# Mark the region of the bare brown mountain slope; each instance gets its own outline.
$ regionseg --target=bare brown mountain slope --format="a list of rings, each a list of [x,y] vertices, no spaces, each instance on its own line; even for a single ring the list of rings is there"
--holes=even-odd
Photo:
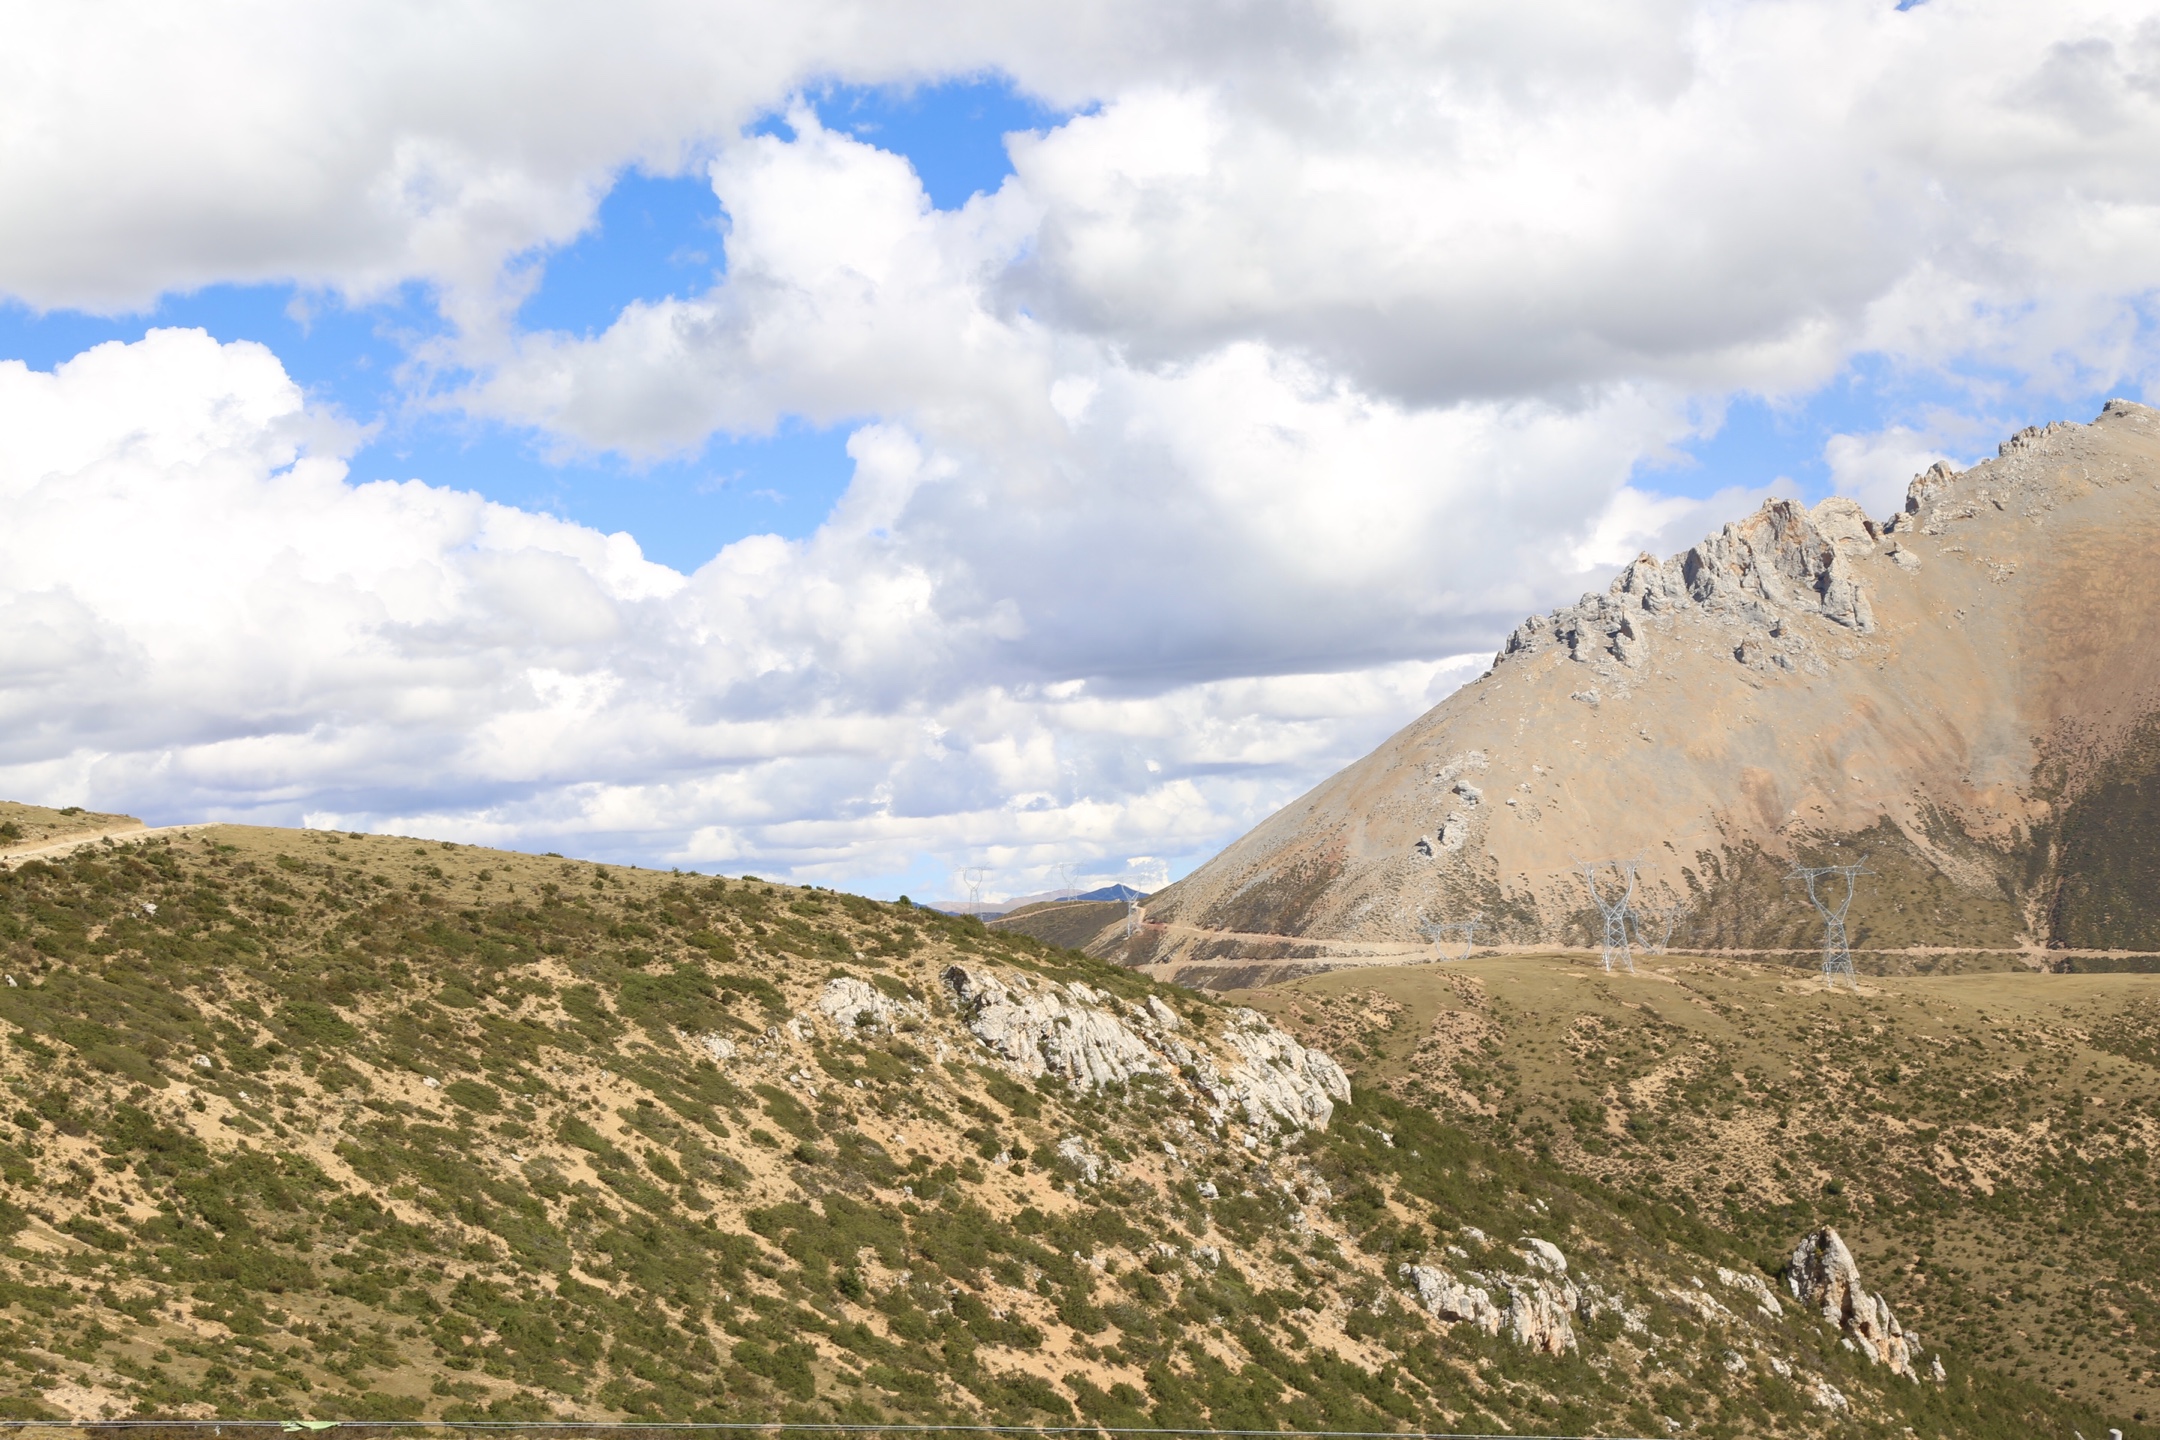
[[[1782,878],[1797,860],[1870,857],[1851,920],[1855,947],[1961,946],[2160,950],[2160,504],[2160,412],[2116,400],[2093,422],[2023,430],[1993,459],[1959,474],[1940,466],[1913,481],[1903,513],[1879,525],[1851,501],[1775,502],[1675,558],[1638,558],[1603,593],[1521,625],[1485,674],[1152,901],[1141,937],[1106,931],[1095,947],[1134,963],[1233,958],[1290,960],[1413,951],[1417,918],[1483,918],[1482,938],[1520,944],[1589,943],[1594,915],[1574,860],[1640,856],[1647,896],[1683,906],[1675,946],[1803,949],[1821,937],[1801,890]]]

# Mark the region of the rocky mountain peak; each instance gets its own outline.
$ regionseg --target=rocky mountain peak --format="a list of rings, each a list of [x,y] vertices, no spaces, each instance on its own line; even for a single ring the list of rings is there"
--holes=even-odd
[[[1692,607],[1704,617],[1775,634],[1794,612],[1819,615],[1863,635],[1876,627],[1867,592],[1846,556],[1875,549],[1884,531],[1851,499],[1832,497],[1809,509],[1784,498],[1767,502],[1752,516],[1731,524],[1684,552],[1662,561],[1646,553],[1630,563],[1603,593],[1588,593],[1574,605],[1526,620],[1510,636],[1495,659],[1495,666],[1564,646],[1569,658],[1584,663],[1608,656],[1632,668],[1643,664],[1649,655],[1650,618]]]
[[[1196,984],[1217,971],[1250,985],[1260,963],[1328,965],[1333,957],[1429,956],[1417,924],[1481,917],[1480,942],[1588,945],[1594,938],[1576,857],[1623,855],[1642,859],[1641,901],[1675,915],[1675,946],[1802,951],[1821,944],[1820,917],[1781,877],[1805,857],[1867,853],[1881,880],[1855,899],[1854,937],[1882,946],[2079,947],[2160,951],[2160,869],[2109,870],[2146,850],[2105,837],[2145,832],[2156,817],[2121,807],[2160,772],[2160,653],[2147,643],[2160,603],[2160,412],[2114,401],[2091,423],[2028,427],[1968,470],[1940,464],[1913,478],[1901,513],[1879,522],[1850,499],[1773,500],[1674,556],[1639,555],[1602,590],[1516,626],[1486,673],[1150,902],[1141,934],[1108,925],[1091,949]],[[1474,796],[1447,787],[1474,774]]]

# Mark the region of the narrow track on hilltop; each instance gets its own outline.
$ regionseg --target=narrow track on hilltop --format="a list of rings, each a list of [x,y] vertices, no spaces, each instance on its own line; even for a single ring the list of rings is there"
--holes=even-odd
[[[221,822],[194,822],[170,826],[150,827],[137,822],[130,825],[106,827],[73,835],[59,841],[0,851],[0,867],[13,868],[27,861],[58,859],[106,841],[135,841],[163,836],[189,835],[212,827]]]

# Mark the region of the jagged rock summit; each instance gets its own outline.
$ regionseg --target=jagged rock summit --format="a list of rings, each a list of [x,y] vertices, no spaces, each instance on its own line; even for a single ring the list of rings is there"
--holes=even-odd
[[[1107,929],[1091,948],[1207,983],[1192,962],[1239,965],[1416,950],[1419,920],[1480,918],[1480,941],[1590,944],[1594,914],[1576,860],[1639,856],[1643,899],[1681,914],[1673,943],[1722,948],[1807,948],[1822,932],[1801,890],[1783,879],[1794,864],[1870,857],[1851,917],[1855,945],[2056,946],[2160,951],[2160,861],[2146,844],[2160,796],[2160,412],[2113,400],[2093,423],[2028,428],[2003,444],[1998,457],[1958,473],[1941,464],[1912,481],[1902,512],[1876,521],[1851,500],[1775,501],[1673,558],[1639,557],[1602,592],[1517,627],[1487,673],[1152,900],[1138,937]]]
[[[1838,1326],[1870,1362],[1885,1365],[1891,1372],[1916,1379],[1921,1336],[1902,1328],[1886,1299],[1865,1289],[1856,1260],[1835,1229],[1825,1227],[1805,1236],[1795,1249],[1787,1269],[1787,1287],[1803,1306],[1818,1312],[1826,1322]],[[1943,1374],[1938,1357],[1931,1372],[1938,1378]]]

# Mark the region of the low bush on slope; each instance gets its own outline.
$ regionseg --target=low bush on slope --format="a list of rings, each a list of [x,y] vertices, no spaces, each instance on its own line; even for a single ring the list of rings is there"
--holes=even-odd
[[[1351,1066],[1354,1076],[1508,1147],[1659,1207],[1677,1208],[1769,1263],[1812,1223],[1839,1225],[1903,1319],[1943,1349],[2099,1408],[2130,1433],[2160,1414],[2160,1292],[2160,1183],[2151,1162],[2160,1134],[2160,1012],[2149,976],[2017,974],[1868,978],[1861,996],[1778,967],[1676,956],[1640,962],[1641,975],[1608,975],[1578,960],[1526,957],[1324,976],[1291,985],[1259,1002]]]

